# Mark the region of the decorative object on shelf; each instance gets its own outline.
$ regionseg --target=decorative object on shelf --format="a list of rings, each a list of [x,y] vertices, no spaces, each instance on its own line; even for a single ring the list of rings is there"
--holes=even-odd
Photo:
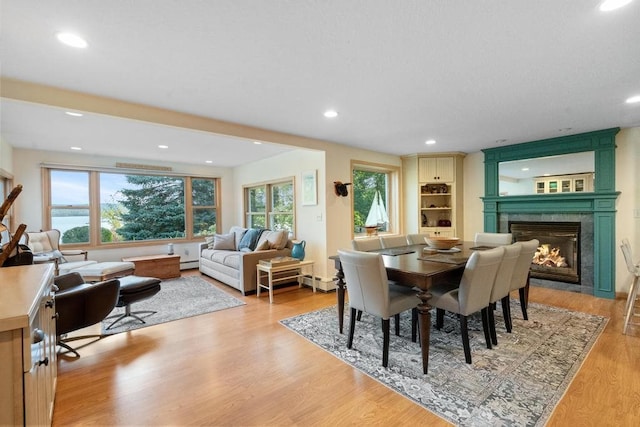
[[[343,183],[340,181],[334,181],[335,192],[338,197],[344,197],[348,196],[348,190],[347,186],[351,185],[351,183]]]
[[[168,243],[167,247],[167,251],[168,255],[173,255],[174,253],[174,247],[173,243]]]
[[[306,243],[305,239],[300,241],[294,241],[293,243],[293,247],[291,252],[291,256],[301,261],[303,261],[305,257],[305,251]]]

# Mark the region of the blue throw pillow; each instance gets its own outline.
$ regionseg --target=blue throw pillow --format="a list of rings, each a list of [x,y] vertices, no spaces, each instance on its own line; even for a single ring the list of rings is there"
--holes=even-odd
[[[238,246],[238,250],[247,250],[253,251],[255,248],[261,233],[262,233],[263,229],[252,228],[247,231],[242,238]]]

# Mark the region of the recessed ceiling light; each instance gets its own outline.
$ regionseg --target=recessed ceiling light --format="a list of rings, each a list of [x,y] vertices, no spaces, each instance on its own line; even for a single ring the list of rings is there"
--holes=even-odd
[[[529,168],[527,167],[525,167],[520,170],[522,171],[529,171]]]
[[[67,32],[61,32],[56,35],[58,40],[62,43],[72,47],[79,48],[85,48],[89,45],[83,38],[75,34]]]
[[[169,148],[168,145],[158,145],[158,148],[163,149],[167,149]]]
[[[636,95],[631,97],[626,100],[626,103],[639,103],[640,101],[640,95]]]
[[[324,112],[324,116],[327,118],[334,118],[338,116],[338,112],[334,110],[328,110]]]
[[[600,11],[605,11],[605,12],[614,10],[622,7],[632,2],[634,0],[606,0],[601,3],[600,7]]]
[[[70,116],[77,117],[81,117],[84,115],[81,113],[74,112],[68,111],[67,111],[64,113]]]
[[[428,139],[430,140],[426,140],[425,143],[427,145],[431,145],[436,144],[436,140],[432,139]]]
[[[252,142],[256,145],[260,145],[263,143],[260,141],[254,141]]]
[[[79,151],[83,149],[81,147],[73,146],[69,148],[72,150],[74,150]]]
[[[206,160],[205,163],[210,164],[214,163],[213,162],[212,160]]]

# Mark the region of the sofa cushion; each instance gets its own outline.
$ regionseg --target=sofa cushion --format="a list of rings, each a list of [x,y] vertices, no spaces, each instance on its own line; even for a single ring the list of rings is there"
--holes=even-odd
[[[235,247],[236,251],[239,248],[240,242],[248,229],[243,227],[237,226],[232,226],[229,231],[230,233],[234,233],[235,235]]]
[[[267,250],[271,249],[269,241],[265,240],[262,240],[261,243],[258,243],[255,249],[255,251],[260,251]]]
[[[253,251],[257,245],[259,238],[264,229],[253,228],[246,231],[240,242],[238,246],[238,250],[247,251],[245,250]]]
[[[214,239],[213,250],[236,250],[235,239],[235,233],[229,233],[227,234],[215,234]]]
[[[257,244],[258,247],[266,241],[269,245],[268,249],[284,249],[286,246],[288,238],[288,232],[283,230],[279,231],[263,230],[265,231],[261,234]]]

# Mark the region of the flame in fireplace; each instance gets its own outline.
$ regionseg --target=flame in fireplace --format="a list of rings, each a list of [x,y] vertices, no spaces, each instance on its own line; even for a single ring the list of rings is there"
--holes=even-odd
[[[533,263],[541,266],[550,267],[568,267],[565,257],[560,255],[560,248],[556,247],[552,248],[550,244],[543,244],[538,247],[536,252],[533,258]]]

